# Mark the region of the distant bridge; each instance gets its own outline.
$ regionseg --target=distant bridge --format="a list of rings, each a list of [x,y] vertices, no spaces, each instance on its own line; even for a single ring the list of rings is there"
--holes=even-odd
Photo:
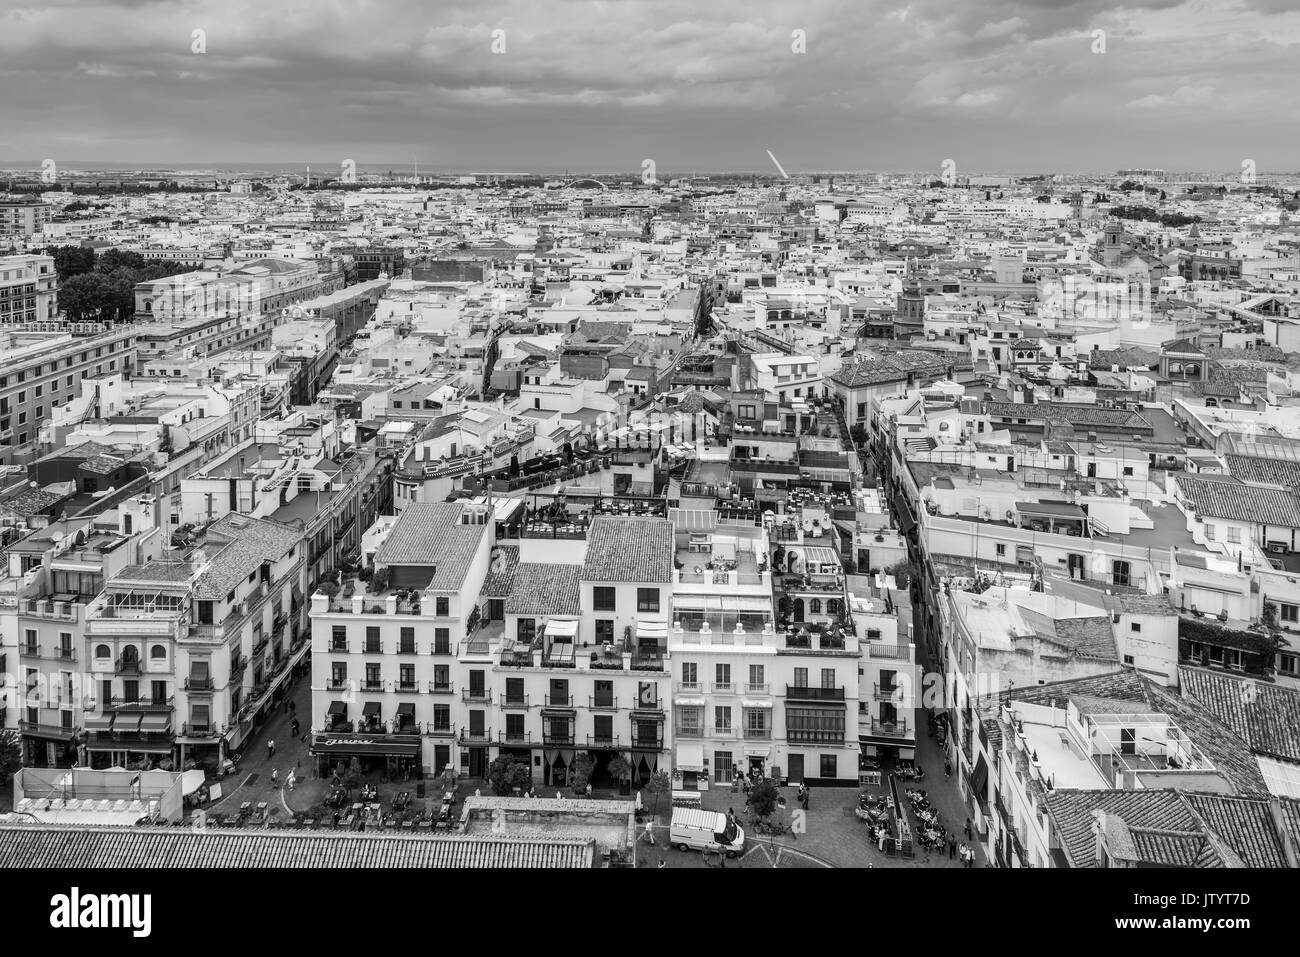
[[[583,178],[577,179],[551,187],[553,189],[563,189],[568,188],[585,189],[598,188],[607,191],[610,187],[603,182],[592,178]]]

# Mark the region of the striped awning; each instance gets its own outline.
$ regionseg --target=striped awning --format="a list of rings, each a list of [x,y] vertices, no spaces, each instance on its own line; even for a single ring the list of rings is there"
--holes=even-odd
[[[115,717],[113,727],[114,732],[134,733],[139,731],[143,715],[139,712],[118,712]]]

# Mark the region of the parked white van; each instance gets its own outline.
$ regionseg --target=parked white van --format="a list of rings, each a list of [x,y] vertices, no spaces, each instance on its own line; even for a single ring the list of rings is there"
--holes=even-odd
[[[729,824],[726,814],[695,808],[673,807],[670,831],[670,843],[679,850],[698,849],[725,853],[733,859],[744,851],[745,839],[743,830],[737,824]]]

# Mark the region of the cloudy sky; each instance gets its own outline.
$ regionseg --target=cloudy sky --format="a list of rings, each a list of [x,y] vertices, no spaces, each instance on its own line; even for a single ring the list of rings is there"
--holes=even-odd
[[[687,0],[215,0],[44,0],[38,6],[0,0],[0,163],[104,161],[199,165],[234,162],[399,164],[417,161],[425,168],[638,170],[651,157],[661,173],[693,169],[770,170],[769,148],[789,171],[936,169],[951,157],[960,171],[1112,170],[1124,166],[1237,170],[1250,157],[1262,172],[1300,169],[1300,13],[1294,0],[1047,0]],[[196,53],[195,30],[203,30],[206,52]]]

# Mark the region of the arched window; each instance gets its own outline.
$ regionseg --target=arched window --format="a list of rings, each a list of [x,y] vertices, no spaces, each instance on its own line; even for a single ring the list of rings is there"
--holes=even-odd
[[[151,648],[150,659],[165,659],[167,656],[167,652],[166,647],[160,644],[156,644]]]
[[[841,603],[839,599],[827,599],[826,606],[826,610],[827,614],[832,616],[840,614],[841,610]]]
[[[822,604],[820,599],[816,598],[812,598],[809,602],[809,612],[814,615],[821,614],[822,610]]]
[[[95,654],[95,658],[111,658],[111,650],[109,646],[105,644],[101,644],[96,647]]]

